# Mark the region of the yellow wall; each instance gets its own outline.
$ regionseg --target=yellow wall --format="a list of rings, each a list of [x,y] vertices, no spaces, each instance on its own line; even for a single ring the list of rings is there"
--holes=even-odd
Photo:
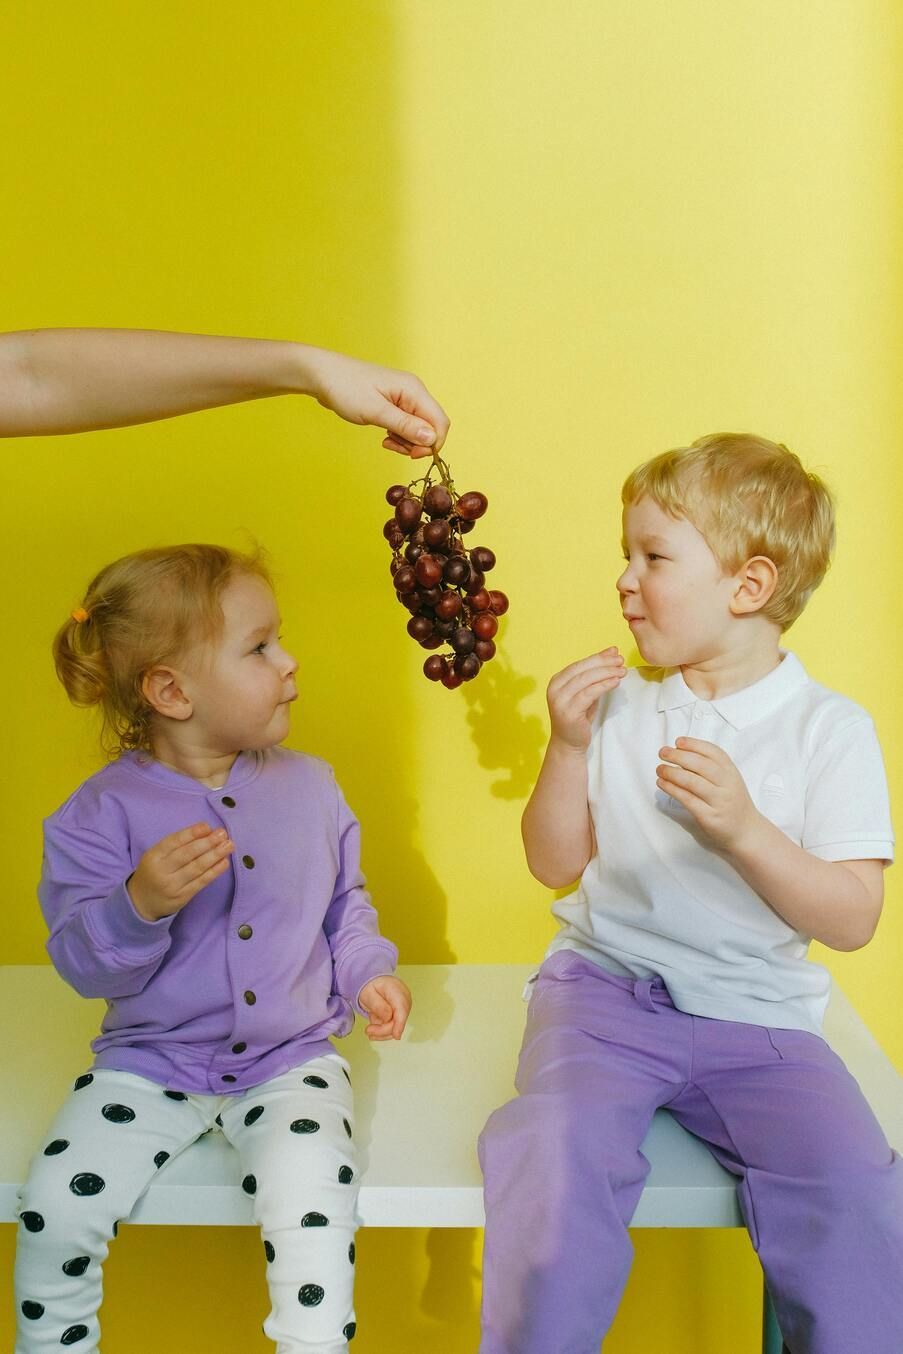
[[[899,799],[900,574],[893,515],[900,512],[898,176],[893,135],[901,11],[889,0],[614,0],[277,2],[97,0],[77,7],[36,0],[0,12],[0,329],[54,325],[121,325],[302,338],[421,371],[455,418],[447,453],[459,487],[487,491],[491,510],[477,536],[500,556],[496,579],[513,597],[498,659],[474,685],[452,694],[427,683],[388,584],[382,491],[405,468],[371,434],[344,426],[310,402],[275,400],[129,430],[1,444],[7,577],[2,691],[9,774],[3,792],[4,913],[0,962],[43,962],[43,931],[34,897],[42,817],[97,766],[92,719],[68,706],[49,664],[49,638],[98,564],[137,547],[181,539],[264,540],[279,572],[287,638],[301,658],[293,743],[329,758],[364,826],[365,865],[387,930],[408,962],[530,962],[551,935],[547,893],[526,874],[519,847],[518,817],[542,756],[547,676],[575,657],[615,641],[637,662],[617,607],[619,482],[637,460],[710,431],[751,429],[787,442],[836,487],[840,510],[838,562],[789,639],[814,676],[863,703],[875,715]],[[138,1354],[175,1343],[198,1352],[265,1349],[259,1244],[249,1231],[125,1228],[108,1266],[107,1348]],[[745,1233],[634,1233],[638,1260],[608,1349],[623,1354],[662,1345],[676,1354],[756,1350],[757,1268]],[[475,1349],[478,1241],[473,1232],[362,1233],[358,1299],[361,1354],[460,1354]],[[890,1054],[903,1065],[897,974],[903,934],[898,876],[890,873],[885,920],[867,951],[826,958]]]

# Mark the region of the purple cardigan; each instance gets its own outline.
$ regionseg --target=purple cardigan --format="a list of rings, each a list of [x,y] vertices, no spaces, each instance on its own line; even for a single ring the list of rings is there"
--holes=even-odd
[[[202,1094],[239,1092],[333,1050],[328,1037],[350,1032],[361,989],[372,978],[395,971],[397,948],[381,936],[359,866],[359,825],[346,804],[330,767],[318,758],[276,747],[238,755],[224,786],[214,790],[139,753],[129,751],[84,782],[44,824],[44,862],[38,898],[51,933],[46,947],[58,972],[82,995],[108,1000],[101,1035],[93,1041],[94,1067],[134,1072],[175,1090]],[[165,836],[199,821],[225,827],[235,844],[230,869],[198,893],[179,914],[149,923],[133,909],[125,884],[145,851]]]

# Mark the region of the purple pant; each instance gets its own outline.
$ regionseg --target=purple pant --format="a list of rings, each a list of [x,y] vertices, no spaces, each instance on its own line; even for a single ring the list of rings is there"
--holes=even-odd
[[[491,1114],[478,1144],[485,1185],[486,1225],[480,1354],[596,1354],[614,1318],[633,1257],[628,1228],[650,1167],[640,1148],[656,1109],[666,1106],[683,1126],[706,1142],[720,1163],[737,1177],[740,1206],[769,1287],[784,1338],[793,1354],[903,1354],[903,1163],[889,1145],[854,1079],[825,1042],[814,1034],[692,1016],[675,1009],[661,979],[636,981],[612,976],[573,951],[564,950],[544,962],[531,999],[516,1080],[519,1096]]]

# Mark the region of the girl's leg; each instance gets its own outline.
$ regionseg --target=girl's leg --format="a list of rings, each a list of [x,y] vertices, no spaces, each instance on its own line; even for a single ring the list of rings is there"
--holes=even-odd
[[[856,1081],[823,1039],[805,1032],[696,1020],[695,1078],[671,1107],[679,1121],[709,1142],[721,1163],[740,1176],[739,1197],[755,1249],[759,1254],[784,1340],[794,1354],[899,1354],[903,1349],[903,1162],[888,1144]]]
[[[356,1330],[353,1293],[358,1187],[358,1172],[353,1137],[354,1119],[352,1094],[346,1060],[335,1054],[318,1058],[249,1091],[221,1110],[222,1130],[241,1156],[244,1190],[254,1198],[255,1217],[261,1228],[272,1310],[262,1328],[282,1354],[344,1354]]]
[[[617,1309],[634,1254],[627,1230],[650,1166],[640,1149],[655,1110],[683,1084],[689,1052],[688,1017],[652,1000],[642,984],[611,980],[598,967],[574,955],[555,955],[550,962],[559,976],[541,977],[531,998],[517,1078],[518,1097],[494,1112],[480,1137],[479,1153],[484,1175],[485,1223],[481,1354],[596,1354]]]
[[[100,1330],[97,1315],[102,1296],[102,1265],[119,1220],[124,1220],[159,1168],[204,1132],[208,1124],[186,1099],[175,1100],[154,1083],[129,1073],[101,1070],[79,1076],[36,1153],[20,1195],[15,1280],[17,1327],[15,1354],[32,1354],[71,1347],[80,1354],[97,1350]]]

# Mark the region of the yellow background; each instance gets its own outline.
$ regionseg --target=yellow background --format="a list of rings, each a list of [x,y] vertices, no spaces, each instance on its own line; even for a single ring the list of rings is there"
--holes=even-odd
[[[786,442],[834,485],[839,502],[838,560],[788,640],[815,677],[862,703],[875,717],[899,797],[900,519],[899,144],[894,84],[900,56],[900,9],[889,0],[677,0],[498,3],[475,0],[214,3],[32,0],[0,11],[0,329],[64,325],[130,326],[297,338],[418,370],[454,417],[447,453],[458,488],[486,491],[491,510],[471,539],[498,552],[494,582],[512,596],[498,659],[474,685],[453,693],[426,683],[389,583],[383,490],[407,469],[371,432],[346,426],[311,402],[282,398],[122,431],[0,443],[6,573],[2,690],[7,766],[2,795],[4,906],[0,961],[44,962],[44,932],[34,897],[42,818],[99,764],[93,718],[69,707],[50,665],[49,638],[99,564],[138,547],[181,540],[262,541],[271,551],[301,688],[291,742],[328,758],[364,826],[364,863],[385,927],[407,962],[527,962],[539,958],[552,931],[548,895],[524,868],[517,824],[544,747],[546,679],[567,662],[612,642],[638,662],[617,607],[620,481],[635,462],[708,432],[752,430]],[[248,1230],[125,1228],[108,1265],[105,1350],[265,1351],[260,1241]],[[638,1260],[606,1351],[756,1351],[759,1268],[745,1233],[634,1233]],[[474,1232],[361,1232],[358,1352],[459,1354],[476,1349],[479,1237]],[[900,887],[890,872],[885,917],[868,950],[826,960],[886,1049],[903,1065],[899,1011]],[[6,1285],[14,1229],[0,1228]],[[6,1300],[0,1346],[13,1342]]]

